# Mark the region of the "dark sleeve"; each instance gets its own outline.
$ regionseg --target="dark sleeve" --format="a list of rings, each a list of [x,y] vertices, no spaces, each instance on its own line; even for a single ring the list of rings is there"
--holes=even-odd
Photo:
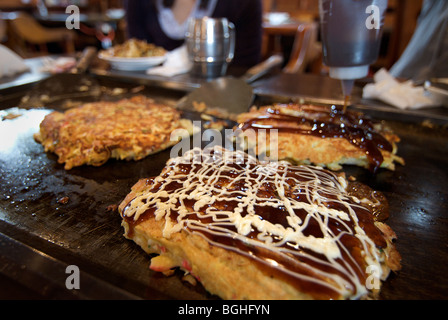
[[[261,58],[262,34],[262,0],[218,0],[213,16],[218,17],[227,17],[231,22],[235,24],[236,32],[236,39],[235,58],[232,64],[241,66],[250,67],[260,62]]]
[[[126,12],[127,34],[129,38],[135,38],[148,41],[149,43],[153,42],[151,35],[147,32],[145,27],[146,25],[145,17],[147,17],[148,13],[148,0],[124,0],[124,8]]]
[[[169,51],[170,51],[182,45],[185,40],[177,40],[169,38],[163,31],[158,21],[158,16],[157,9],[153,1],[149,0],[125,0],[124,5],[126,12],[126,18],[128,31],[127,32],[129,37],[147,41],[148,42],[164,48]]]

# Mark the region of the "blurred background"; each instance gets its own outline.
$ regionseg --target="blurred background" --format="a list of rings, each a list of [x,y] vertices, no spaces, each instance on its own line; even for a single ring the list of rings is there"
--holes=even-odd
[[[0,43],[8,47],[25,59],[49,54],[72,53],[81,50],[87,46],[94,46],[100,49],[123,43],[126,39],[126,23],[122,0],[79,0],[75,1],[59,0],[0,0]],[[266,58],[275,53],[284,55],[285,71],[293,73],[326,73],[326,68],[322,65],[319,29],[318,0],[263,0],[263,32],[262,57]],[[422,7],[422,0],[390,0],[385,20],[384,31],[379,59],[372,67],[373,72],[383,67],[390,68],[398,59],[405,49],[415,30],[417,19]],[[64,26],[68,15],[64,10],[72,3],[80,8],[80,29],[69,30]]]

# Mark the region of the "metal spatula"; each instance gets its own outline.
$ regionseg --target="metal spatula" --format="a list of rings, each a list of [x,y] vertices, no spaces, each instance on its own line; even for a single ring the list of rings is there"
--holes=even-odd
[[[197,111],[194,104],[205,104],[208,109],[219,109],[231,114],[236,114],[247,111],[253,102],[254,98],[253,89],[250,84],[274,68],[283,64],[283,58],[279,55],[274,55],[266,60],[250,69],[240,78],[228,77],[228,76],[215,79],[202,85],[184,97],[177,103],[176,107],[182,110]]]

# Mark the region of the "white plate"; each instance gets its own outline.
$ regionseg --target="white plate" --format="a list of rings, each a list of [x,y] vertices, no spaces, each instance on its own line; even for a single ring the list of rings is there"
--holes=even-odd
[[[109,62],[112,68],[119,70],[128,71],[136,71],[145,70],[151,67],[156,66],[162,64],[166,60],[166,56],[140,57],[142,58],[131,58],[113,57],[106,54],[100,52],[98,56],[99,58]]]

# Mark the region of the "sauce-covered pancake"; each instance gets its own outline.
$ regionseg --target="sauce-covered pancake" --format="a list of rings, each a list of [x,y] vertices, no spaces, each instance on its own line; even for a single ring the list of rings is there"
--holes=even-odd
[[[361,113],[348,110],[343,112],[341,107],[288,104],[279,104],[271,106],[266,106],[259,109],[254,108],[249,112],[240,114],[237,119],[239,132],[246,137],[247,148],[254,150],[257,155],[263,152],[276,153],[280,160],[288,159],[301,164],[311,164],[325,166],[330,169],[339,170],[343,164],[352,164],[368,168],[375,172],[380,167],[394,170],[396,162],[403,164],[404,160],[396,155],[397,148],[396,144],[401,139],[381,123],[376,123],[366,117]],[[260,139],[258,133],[262,131],[266,135],[266,139]],[[271,131],[275,129],[275,138],[271,138]],[[248,129],[255,133],[251,135],[247,134]]]
[[[209,292],[226,299],[354,299],[375,295],[380,290],[380,281],[385,279],[391,270],[400,270],[400,257],[392,242],[395,236],[392,230],[378,219],[388,217],[386,199],[367,187],[353,186],[342,176],[315,166],[295,166],[287,162],[261,162],[246,153],[216,147],[212,149],[193,149],[181,157],[170,159],[159,176],[139,181],[119,207],[126,237],[135,241],[146,252],[160,254],[151,260],[151,269],[163,272],[179,267],[197,278]]]

